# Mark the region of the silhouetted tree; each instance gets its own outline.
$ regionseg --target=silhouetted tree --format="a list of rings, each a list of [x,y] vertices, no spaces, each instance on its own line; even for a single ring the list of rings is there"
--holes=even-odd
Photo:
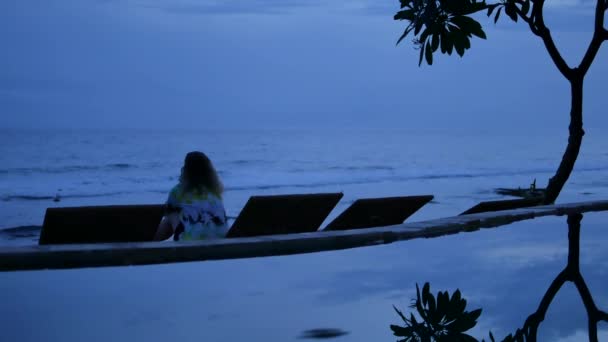
[[[546,189],[544,203],[549,204],[555,201],[571,173],[578,155],[584,134],[582,117],[583,113],[583,81],[603,41],[608,40],[608,31],[604,27],[604,16],[608,6],[608,0],[596,0],[593,37],[579,65],[571,68],[563,58],[554,42],[550,31],[545,24],[543,12],[545,0],[501,0],[496,3],[486,3],[486,1],[468,0],[400,0],[401,10],[394,16],[394,20],[406,20],[408,24],[398,43],[411,33],[415,36],[414,43],[420,50],[419,66],[424,58],[430,66],[433,61],[433,54],[439,49],[441,53],[451,55],[454,50],[462,57],[467,49],[471,47],[470,40],[474,35],[485,40],[486,36],[480,24],[469,16],[482,11],[487,11],[488,16],[494,15],[495,24],[503,11],[512,20],[516,22],[520,19],[528,25],[533,34],[542,40],[551,58],[562,75],[569,81],[571,88],[571,106],[568,144],[556,173],[549,181]]]
[[[397,342],[451,342],[455,341],[470,342],[478,342],[479,340],[465,333],[476,325],[482,310],[466,311],[467,302],[458,289],[454,293],[450,299],[448,291],[438,292],[436,298],[430,291],[430,286],[428,282],[423,285],[422,295],[416,284],[417,296],[410,307],[416,309],[419,319],[411,312],[409,318],[393,305],[394,309],[403,321],[405,325],[389,325],[395,336],[402,338]],[[588,317],[588,324],[589,342],[598,342],[598,323],[603,322],[608,322],[608,313],[599,309],[594,300],[580,269],[580,232],[583,215],[578,213],[568,215],[568,256],[566,266],[554,279],[542,298],[536,311],[529,315],[521,328],[503,338],[501,342],[536,342],[539,327],[544,320],[550,305],[562,287],[569,281],[574,284],[581,298]],[[490,331],[488,342],[497,342]],[[485,338],[480,341],[485,342]]]

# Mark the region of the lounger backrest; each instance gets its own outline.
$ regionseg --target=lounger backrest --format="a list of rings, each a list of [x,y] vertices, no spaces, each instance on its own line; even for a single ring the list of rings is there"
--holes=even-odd
[[[267,235],[297,233],[316,231],[344,194],[341,193],[325,193],[321,194],[307,194],[260,196],[251,196],[229,231],[226,237],[245,237]]]
[[[116,242],[131,242],[152,241],[157,228],[164,212],[164,205],[120,205],[114,206],[47,208],[40,237],[39,244],[101,243]]]
[[[526,198],[522,199],[502,200],[481,202],[460,214],[461,215],[473,214],[477,213],[516,209],[528,207],[535,206],[542,204],[542,198]]]
[[[407,196],[397,197],[375,198],[359,199],[354,202],[343,212],[326,226],[325,230],[340,230],[377,227],[391,225],[400,224],[435,197],[431,195],[424,195],[422,196]]]

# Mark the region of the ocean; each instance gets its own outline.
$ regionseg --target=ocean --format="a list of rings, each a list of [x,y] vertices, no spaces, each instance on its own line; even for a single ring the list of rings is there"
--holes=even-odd
[[[279,257],[135,267],[0,273],[0,341],[116,341],[139,340],[222,341],[247,340],[281,341],[300,340],[303,330],[318,328],[338,328],[348,333],[335,339],[341,341],[396,340],[388,326],[400,322],[391,305],[407,311],[417,283],[431,282],[432,291],[461,289],[472,308],[485,308],[473,335],[481,339],[491,330],[496,337],[512,333],[537,306],[546,288],[566,263],[567,239],[565,217],[552,217],[466,234],[341,251]],[[164,203],[170,188],[177,182],[185,153],[196,149],[205,152],[216,165],[226,189],[224,199],[228,217],[236,217],[249,197],[255,195],[328,192],[344,192],[344,196],[328,218],[328,222],[357,198],[433,194],[435,199],[406,222],[456,215],[482,200],[508,199],[493,192],[498,187],[527,187],[534,181],[543,188],[559,163],[568,132],[412,131],[405,129],[270,129],[266,130],[112,130],[1,131],[0,138],[0,246],[35,245],[46,208],[63,206]],[[590,133],[586,137],[574,172],[557,202],[562,203],[608,198],[608,137]],[[608,309],[608,265],[606,213],[585,214],[581,240],[581,267],[599,308]],[[587,340],[585,313],[573,285],[560,292],[541,329],[542,340],[572,341]],[[608,326],[600,324],[600,336],[608,337]]]
[[[542,187],[558,165],[565,145],[566,136],[512,135],[483,132],[474,134],[447,132],[413,132],[405,130],[288,130],[249,131],[245,130],[190,131],[4,131],[0,138],[0,229],[41,225],[46,207],[91,205],[163,203],[170,188],[177,182],[184,156],[188,151],[199,150],[207,153],[215,165],[226,187],[225,204],[229,217],[236,217],[250,195],[328,192],[343,192],[344,196],[334,214],[357,198],[427,194],[435,195],[434,202],[409,220],[455,215],[482,200],[501,199],[492,191],[499,187],[528,187],[536,178],[537,186]],[[586,138],[574,173],[558,201],[599,198],[608,194],[608,155],[604,150],[608,137]]]

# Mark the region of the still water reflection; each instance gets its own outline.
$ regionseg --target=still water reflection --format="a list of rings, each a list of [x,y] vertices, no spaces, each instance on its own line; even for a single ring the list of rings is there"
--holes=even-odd
[[[475,326],[482,310],[478,309],[466,311],[466,300],[462,298],[459,289],[450,297],[447,291],[440,291],[435,297],[430,291],[430,284],[426,282],[421,292],[417,285],[416,297],[410,307],[418,314],[404,315],[398,308],[394,309],[405,324],[401,325],[390,325],[391,331],[404,342],[415,341],[479,341],[466,332]],[[568,215],[568,251],[566,267],[554,278],[540,301],[537,309],[523,322],[523,327],[508,335],[502,340],[503,342],[520,341],[536,341],[540,324],[544,321],[549,307],[560,290],[568,283],[572,283],[580,296],[587,315],[588,337],[589,341],[598,341],[598,325],[600,321],[608,322],[608,314],[598,308],[583,276],[580,269],[580,233],[582,214]],[[497,340],[490,331],[488,339],[493,341]]]
[[[564,267],[569,255],[568,228],[563,217],[548,217],[497,228],[436,238],[400,242],[388,245],[303,255],[148,266],[48,271],[0,272],[0,341],[60,341],[64,342],[155,341],[307,341],[302,338],[325,337],[333,341],[396,341],[389,324],[404,324],[392,309],[393,305],[407,312],[410,299],[416,297],[415,284],[429,282],[435,290],[460,291],[467,301],[468,312],[483,307],[483,312],[468,335],[487,339],[491,330],[497,341],[521,328],[529,315],[537,311],[547,289]],[[608,232],[606,228],[607,213],[586,213],[581,230],[579,264],[581,272],[597,307],[604,310],[608,309]],[[538,340],[564,342],[587,340],[588,316],[576,286],[568,280],[555,295],[538,330]],[[608,324],[598,325],[598,340],[608,338]]]

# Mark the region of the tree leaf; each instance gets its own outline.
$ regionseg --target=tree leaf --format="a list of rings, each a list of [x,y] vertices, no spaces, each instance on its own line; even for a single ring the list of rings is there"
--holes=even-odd
[[[450,43],[447,33],[444,29],[440,33],[440,42],[441,52],[445,54],[446,53],[448,52],[448,46]]]
[[[517,22],[518,18],[518,16],[516,11],[514,2],[511,0],[505,4],[505,14],[506,14],[515,22]]]
[[[423,21],[421,20],[417,20],[414,24],[414,35],[418,35],[418,34],[422,28],[423,24]]]
[[[470,49],[471,46],[469,37],[465,35],[463,35],[464,46],[465,50]]]
[[[486,39],[487,38],[485,33],[481,27],[471,30],[471,33],[476,36],[482,39]]]
[[[453,51],[454,47],[454,41],[452,37],[451,32],[448,36],[448,37],[447,47],[448,55],[451,55]]]
[[[432,36],[431,44],[432,48],[432,52],[438,51],[437,50],[439,46],[440,33],[434,33]]]
[[[394,17],[394,20],[406,20],[413,21],[415,18],[414,10],[410,9],[406,10],[403,10],[396,13]]]
[[[402,35],[401,35],[396,44],[397,45],[408,35],[411,30],[411,26],[408,26]]]
[[[471,319],[468,315],[459,316],[456,320],[451,323],[447,325],[448,329],[454,332],[458,332],[461,333],[466,331],[472,328],[476,325],[476,321]]]
[[[468,39],[464,33],[461,33],[463,32],[459,30],[455,30],[451,32],[452,39],[453,37],[454,47],[459,56],[463,57],[466,47],[466,46]]]
[[[455,24],[459,27],[464,31],[470,31],[471,28],[476,27],[481,28],[481,24],[475,20],[467,16],[456,16],[450,19],[450,21]]]
[[[432,49],[431,44],[428,40],[426,46],[426,63],[427,61],[428,65],[432,65],[433,63],[433,53]],[[434,301],[433,299],[433,303],[434,305]]]
[[[530,8],[530,0],[523,0],[522,8],[521,9],[524,15],[528,15],[527,14]]]
[[[459,341],[464,342],[478,342],[478,340],[471,336],[467,334],[460,334],[459,339],[460,337]]]
[[[448,13],[450,12],[455,15],[469,15],[480,11],[489,7],[485,2],[471,2],[470,0],[464,1],[453,1],[455,0],[449,2],[449,5],[444,7]]]
[[[430,292],[428,298],[428,302],[429,320],[434,324],[438,323],[436,317],[436,302],[435,297]],[[432,61],[432,56],[431,59]]]
[[[424,29],[420,35],[419,40],[422,45],[426,43],[427,39],[429,36],[431,32],[429,28]]]
[[[419,66],[421,66],[421,65],[423,58],[425,48],[425,44],[422,44],[420,49],[419,60]],[[423,297],[424,299],[424,295],[423,293]]]
[[[469,315],[473,320],[477,320],[481,314],[482,313],[482,309],[481,308],[470,312]]]
[[[503,7],[499,8],[495,17],[494,22],[496,24],[500,16],[502,9],[502,8]]]
[[[439,293],[437,297],[437,310],[439,314],[438,320],[440,321],[446,317],[448,312],[449,312],[449,296],[446,290],[443,292],[439,292]]]
[[[490,17],[495,8],[499,6],[499,4],[491,4],[493,5],[488,5],[488,7],[487,16]]]
[[[410,327],[403,327],[396,325],[390,325],[390,328],[393,332],[394,336],[403,337],[405,337],[410,336],[412,332],[412,328]]]
[[[457,303],[460,302],[461,298],[461,294],[458,288],[452,295],[451,302],[452,305],[457,306]]]
[[[393,305],[393,307],[394,309],[404,322],[407,322],[407,320],[401,311],[398,309]]]
[[[422,294],[422,301],[423,305],[427,305],[428,299],[428,297],[430,293],[430,284],[427,282],[426,282],[423,287]]]

